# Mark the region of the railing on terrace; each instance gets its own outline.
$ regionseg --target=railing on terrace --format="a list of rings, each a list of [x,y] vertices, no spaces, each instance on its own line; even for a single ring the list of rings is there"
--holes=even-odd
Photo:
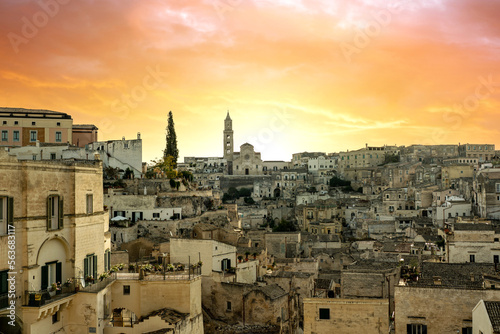
[[[57,290],[53,291],[49,291],[49,289],[36,291],[32,290],[25,290],[25,297],[24,306],[39,307],[59,300],[76,293],[77,291],[77,285],[75,281],[67,284],[62,284]]]
[[[188,271],[180,271],[170,272],[166,271],[165,273],[158,272],[152,273],[145,272],[142,278],[140,273],[118,273],[117,278],[120,280],[140,280],[150,281],[173,280],[189,280],[201,276],[200,272],[194,272],[189,273]]]
[[[117,274],[118,273],[114,272],[109,274],[111,275],[110,276],[101,280],[94,280],[90,282],[86,282],[86,286],[80,290],[83,292],[94,293],[95,293],[99,292],[105,288],[110,284],[117,279]]]

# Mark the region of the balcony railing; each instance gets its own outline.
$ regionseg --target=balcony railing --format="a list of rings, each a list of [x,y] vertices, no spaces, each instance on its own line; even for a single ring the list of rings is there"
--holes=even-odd
[[[114,272],[110,274],[110,276],[101,280],[95,280],[92,282],[86,282],[87,286],[80,290],[83,292],[96,293],[102,290],[108,286],[110,284],[117,279],[117,274],[118,273]]]
[[[77,291],[75,282],[70,283],[61,285],[56,291],[42,290],[37,291],[29,290],[25,291],[25,302],[24,306],[39,307],[56,301],[76,293]]]

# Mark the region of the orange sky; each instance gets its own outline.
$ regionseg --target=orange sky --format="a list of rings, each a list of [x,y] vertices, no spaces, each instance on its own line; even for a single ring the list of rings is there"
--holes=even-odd
[[[137,132],[142,133],[144,162],[160,156],[164,147],[168,110],[173,111],[181,160],[185,156],[221,156],[223,121],[229,109],[233,122],[236,149],[245,142],[251,142],[266,160],[290,160],[292,153],[309,150],[331,152],[383,144],[435,144],[467,142],[500,144],[500,0],[428,0],[424,1],[350,0],[108,0],[1,0],[0,5],[0,106],[48,109],[70,113],[76,123],[93,123],[99,127],[99,140],[134,138]]]

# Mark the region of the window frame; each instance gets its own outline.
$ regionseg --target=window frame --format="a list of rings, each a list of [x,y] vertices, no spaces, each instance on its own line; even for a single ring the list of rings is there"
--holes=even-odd
[[[38,138],[38,131],[36,130],[30,130],[30,142],[36,142]]]
[[[9,141],[8,139],[9,135],[8,130],[2,130],[1,136],[1,140],[2,142],[5,141]]]
[[[88,214],[92,214],[94,213],[93,206],[93,194],[87,194],[86,197],[86,213]]]
[[[321,320],[330,320],[331,318],[330,309],[328,308],[319,308],[318,311],[318,319]]]
[[[0,196],[0,235],[7,235],[8,233],[8,225],[13,225],[13,221],[14,201],[13,197],[4,196]]]
[[[47,210],[46,225],[47,231],[52,231],[61,230],[64,226],[63,222],[64,220],[64,205],[62,196],[58,195],[49,195],[47,198]],[[54,215],[54,211],[56,211],[56,215]]]
[[[62,132],[60,131],[56,131],[55,134],[55,142],[62,142]]]

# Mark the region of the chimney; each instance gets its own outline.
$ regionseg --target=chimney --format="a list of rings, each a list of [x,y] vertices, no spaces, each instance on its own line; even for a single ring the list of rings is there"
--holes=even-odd
[[[139,131],[137,134],[137,139],[141,139],[141,134]]]

